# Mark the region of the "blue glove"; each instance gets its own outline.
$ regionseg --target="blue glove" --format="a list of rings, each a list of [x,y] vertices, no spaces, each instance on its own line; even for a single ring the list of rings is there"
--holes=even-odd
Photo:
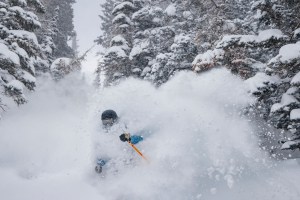
[[[141,136],[136,135],[132,135],[130,139],[132,140],[130,140],[132,144],[136,144],[143,140],[143,137]]]

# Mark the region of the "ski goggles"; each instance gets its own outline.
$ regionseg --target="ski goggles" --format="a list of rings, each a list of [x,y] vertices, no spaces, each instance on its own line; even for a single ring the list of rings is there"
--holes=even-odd
[[[114,120],[111,118],[107,119],[103,119],[102,122],[102,123],[104,126],[111,125],[114,123]]]

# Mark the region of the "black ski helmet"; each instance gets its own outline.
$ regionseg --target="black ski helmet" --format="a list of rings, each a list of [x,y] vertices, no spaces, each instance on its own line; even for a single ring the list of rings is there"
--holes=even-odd
[[[113,110],[106,110],[102,113],[101,118],[102,122],[104,120],[112,120],[113,122],[117,121],[118,117],[116,112]]]

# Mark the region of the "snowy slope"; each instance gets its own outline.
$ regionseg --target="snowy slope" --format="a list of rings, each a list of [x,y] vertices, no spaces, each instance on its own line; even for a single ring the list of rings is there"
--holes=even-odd
[[[242,199],[279,200],[285,199],[298,200],[300,195],[300,187],[297,183],[300,177],[299,164],[294,160],[280,162],[271,160],[257,147],[258,140],[255,134],[253,124],[239,115],[242,109],[254,100],[248,95],[242,81],[224,69],[217,69],[198,76],[191,72],[182,72],[158,90],[147,82],[131,79],[124,81],[118,86],[105,89],[97,92],[82,82],[80,78],[70,77],[54,86],[51,81],[45,81],[31,97],[29,103],[17,109],[11,109],[0,123],[0,198],[12,200],[27,199],[63,200],[98,199],[109,200],[172,199],[176,200],[193,199],[219,199],[238,200]],[[121,123],[126,123],[131,133],[147,129],[144,141],[137,145],[149,159],[151,163],[145,163],[134,151],[129,152],[137,165],[131,167],[121,166],[117,174],[106,174],[104,178],[94,173],[95,143],[101,143],[98,138],[105,133],[100,124],[101,111],[110,108],[116,110],[121,118]],[[116,142],[111,147],[117,146],[120,148],[111,148],[111,155],[117,157],[124,154],[119,149],[128,150],[128,146],[118,140],[116,134]]]

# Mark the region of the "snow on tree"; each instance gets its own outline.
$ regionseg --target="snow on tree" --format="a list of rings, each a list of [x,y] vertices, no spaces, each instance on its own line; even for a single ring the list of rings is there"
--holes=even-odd
[[[298,136],[298,126],[296,122],[290,119],[291,110],[299,108],[299,90],[294,87],[291,83],[291,78],[294,77],[299,70],[299,52],[297,40],[298,36],[297,27],[299,23],[299,13],[294,11],[298,9],[293,9],[293,3],[278,0],[272,1],[262,1],[258,0],[251,3],[252,15],[247,14],[243,20],[242,27],[246,34],[225,35],[216,43],[215,48],[225,50],[224,58],[219,64],[230,68],[232,72],[237,74],[253,83],[259,81],[255,84],[258,88],[250,90],[254,95],[258,97],[256,107],[259,114],[271,124],[278,128],[285,130],[289,130],[297,140]],[[264,77],[261,73],[265,73]]]
[[[73,11],[72,5],[75,3],[75,0],[63,0],[65,1],[57,0],[44,0],[45,6],[47,10],[46,16],[46,20],[50,20],[48,27],[48,30],[50,27],[50,33],[54,31],[56,33],[52,35],[52,36],[55,47],[53,51],[54,58],[64,57],[68,57],[70,58],[74,57],[74,53],[73,49],[69,46],[67,42],[74,36],[75,32],[74,33],[73,16],[74,16]],[[53,25],[50,24],[54,22],[56,23]]]
[[[35,73],[36,73],[34,64],[37,57],[39,57],[42,53],[36,36],[33,32],[42,26],[36,14],[29,10],[34,10],[37,12],[44,12],[44,7],[38,0],[32,1],[11,0],[9,1],[4,1],[0,2],[0,16],[1,14],[0,23],[0,68],[1,86],[4,88],[3,91],[5,95],[12,97],[17,104],[21,104],[26,102],[26,98],[25,94],[26,90],[34,90],[35,84],[36,84]]]
[[[268,29],[266,30],[260,31],[258,35],[228,35],[224,36],[220,42],[216,45],[216,48],[223,48],[221,49],[227,48],[233,46],[246,46],[261,45],[265,45],[269,43],[274,41],[278,42],[286,40],[289,36],[284,35],[281,30],[277,29]]]
[[[300,107],[300,90],[299,86],[300,56],[300,42],[295,43],[286,45],[280,48],[278,55],[271,59],[268,64],[269,68],[268,73],[275,74],[279,75],[282,79],[283,83],[280,88],[284,93],[283,94],[279,93],[282,99],[278,102],[274,102],[271,108],[271,112],[270,116],[271,120],[275,125],[276,127],[283,128],[290,131],[293,135],[293,140],[298,140],[300,137],[300,122],[297,116],[297,112]]]
[[[287,2],[282,0],[276,0],[272,1],[268,0],[257,0],[252,2],[252,10],[254,11],[254,15],[249,18],[249,23],[252,28],[255,32],[256,31],[263,29],[267,29],[275,27],[277,27],[280,29],[284,29],[287,31],[291,31],[291,28],[295,27],[299,21],[294,19],[294,14],[292,10],[289,6]]]
[[[31,8],[32,6],[37,13],[42,13],[46,12],[46,9],[43,3],[39,0],[27,0],[27,3]],[[26,1],[24,0],[17,0],[20,1]]]
[[[38,0],[1,0],[0,3],[0,90],[1,94],[0,99],[1,109],[3,104],[7,103],[8,97],[3,101],[4,95],[10,97],[19,105],[27,102],[26,93],[33,91],[36,85],[36,78],[39,73],[50,72],[50,66],[56,56],[60,55],[59,51],[63,51],[68,55],[73,55],[73,50],[68,51],[62,47],[66,45],[68,37],[73,33],[73,26],[72,21],[73,15],[71,5],[75,0],[62,1]],[[66,40],[57,39],[62,37]],[[60,45],[56,46],[57,42]],[[63,36],[60,34],[63,32]]]
[[[151,5],[147,5],[133,14],[132,20],[134,23],[135,30],[133,38],[133,47],[130,55],[133,65],[132,71],[138,77],[144,78],[150,80],[154,82],[161,82],[163,78],[161,70],[164,68],[162,66],[158,71],[155,65],[157,61],[156,56],[163,53],[168,53],[171,49],[171,45],[173,44],[175,33],[173,27],[169,26],[163,26],[164,14],[164,10],[159,7]],[[153,65],[155,69],[152,70]]]
[[[299,71],[300,59],[300,42],[298,42],[294,44],[288,44],[284,46],[280,47],[279,54],[273,58],[268,62],[268,66],[272,69],[273,72],[276,71],[276,73],[283,75],[281,76],[285,76],[290,73],[294,74],[298,69]]]
[[[258,101],[259,111],[269,123],[278,128],[289,131],[292,136],[284,139],[290,144],[290,141],[297,141],[300,137],[300,124],[296,114],[298,109],[300,108],[300,97],[299,80],[300,62],[299,64],[300,55],[299,42],[291,44],[288,44],[281,47],[278,54],[269,60],[266,64],[265,70],[261,73],[247,80],[247,82],[258,82],[253,80],[260,75],[261,79],[266,85],[256,85],[257,89],[253,89],[251,92],[258,97]],[[293,145],[290,145],[291,149],[299,148],[300,145],[294,142]],[[276,81],[269,82],[271,77],[276,77]],[[282,148],[287,149],[289,145],[284,143]]]
[[[180,70],[191,70],[192,66],[192,62],[194,58],[197,54],[197,50],[196,45],[194,45],[192,37],[189,35],[184,33],[180,33],[174,37],[174,41],[170,48],[170,52],[169,54],[170,56],[167,63],[165,65],[162,72],[164,75],[164,77],[162,81],[165,82],[175,73]]]
[[[112,14],[115,15],[118,13],[123,13],[128,15],[135,11],[136,8],[135,7],[132,2],[128,1],[124,1],[126,2],[123,2],[114,7],[113,11],[112,9]]]
[[[129,58],[133,61],[134,68],[132,69],[137,76],[151,81],[158,85],[159,85],[167,81],[177,71],[192,68],[192,62],[196,54],[197,56],[197,48],[194,42],[193,34],[191,34],[186,30],[187,26],[186,19],[182,18],[183,14],[186,10],[181,9],[180,2],[175,3],[169,1],[165,1],[160,3],[152,2],[142,8],[133,14],[132,21],[133,21],[135,30],[133,38],[133,48]],[[162,57],[167,58],[167,60],[161,59]]]
[[[278,29],[269,29],[261,31],[256,35],[225,35],[216,45],[216,49],[212,50],[208,50],[205,54],[210,54],[215,51],[223,50],[222,58],[216,61],[223,61],[215,64],[224,65],[231,69],[232,72],[241,76],[245,78],[249,78],[255,75],[256,72],[264,71],[267,65],[266,61],[272,57],[265,55],[267,54],[272,56],[277,52],[272,45],[276,45],[276,47],[286,43],[289,37],[283,33]],[[194,60],[194,69],[198,69],[196,71],[201,71],[201,67],[196,68],[198,63]]]
[[[114,0],[108,0],[101,4],[102,10],[102,15],[99,16],[101,20],[101,28],[103,31],[102,35],[98,37],[97,42],[99,44],[106,48],[110,46],[110,40],[112,39],[113,35],[111,34],[113,31],[113,27],[112,20],[114,17],[112,14],[112,12],[114,8]]]
[[[271,125],[284,130],[289,130],[297,139],[299,129],[296,115],[300,100],[297,74],[299,70],[300,8],[296,1],[272,0],[243,0],[239,1],[233,0],[224,1],[220,0],[198,1],[190,0],[186,1],[164,0],[149,1],[145,0],[109,0],[103,4],[104,14],[100,17],[103,21],[102,28],[104,34],[97,40],[108,50],[103,54],[103,58],[98,69],[98,73],[105,71],[110,83],[124,77],[132,76],[148,80],[158,85],[165,83],[179,70],[193,70],[198,73],[214,67],[224,66],[230,69],[232,73],[244,78],[251,87],[250,91],[257,99],[254,110]]]
[[[114,8],[114,4],[115,0],[108,0],[101,4],[102,14],[99,16],[101,20],[101,24],[102,34],[98,37],[96,41],[97,43],[105,48],[109,48],[111,44],[111,39],[115,36],[112,34],[114,27],[112,21],[114,17],[113,13],[112,12]],[[104,61],[100,61],[97,68],[95,72],[96,73],[96,77],[95,82],[94,80],[95,85],[100,86],[101,84],[101,77],[103,72],[106,65]],[[102,57],[104,52],[100,52],[101,56]]]
[[[106,51],[103,57],[103,64],[102,68],[106,73],[108,83],[109,82],[110,82],[117,79],[127,75],[129,66],[128,64],[128,60],[129,46],[128,48],[127,42],[122,36],[116,36],[115,38],[113,38],[112,42],[112,46],[106,50]],[[122,38],[121,41],[124,40],[126,41],[123,43],[119,41],[120,42],[113,42],[117,40],[116,38],[117,37],[118,37],[118,39]]]
[[[73,0],[62,1],[52,0],[44,0],[45,8],[46,12],[42,14],[39,14],[42,24],[41,28],[35,31],[42,50],[43,52],[43,56],[37,58],[35,64],[38,73],[52,72],[51,67],[52,63],[59,58],[64,59],[67,57],[73,60],[79,60],[76,48],[77,48],[76,39],[76,32],[74,31],[73,18],[73,11],[72,4],[76,2]],[[70,41],[72,42],[72,47],[67,43]],[[55,76],[54,79],[58,79]]]
[[[126,15],[122,13],[121,13],[116,16],[115,17],[113,20],[113,24],[120,24],[120,26],[125,27],[130,27],[128,26],[132,25],[132,23],[129,17]]]
[[[132,19],[133,23],[134,22],[136,29],[140,30],[142,31],[147,29],[161,26],[162,24],[163,10],[159,7],[154,7],[146,6],[133,14]]]
[[[110,83],[123,77],[127,77],[131,75],[131,63],[129,59],[129,55],[132,45],[132,26],[133,24],[131,19],[132,13],[138,8],[134,5],[139,5],[134,1],[128,1],[108,1],[103,5],[104,13],[101,18],[105,20],[102,24],[103,28],[107,27],[108,29],[104,31],[105,33],[99,38],[98,43],[102,44],[107,49],[103,56],[103,59],[100,61],[99,66],[98,73],[104,72],[106,75],[106,84],[110,84]],[[100,74],[96,75],[100,77]],[[109,33],[106,31],[111,31]]]
[[[58,81],[64,78],[64,77],[72,72],[77,71],[81,69],[80,64],[77,59],[63,58],[57,58],[52,64],[50,68],[51,73],[54,79]]]
[[[39,14],[39,18],[41,19],[42,24],[41,28],[35,31],[36,34],[40,45],[40,47],[43,53],[42,57],[38,57],[36,60],[35,66],[37,70],[38,74],[39,72],[46,73],[44,72],[49,72],[51,63],[52,63],[55,58],[54,53],[56,46],[54,42],[54,39],[57,35],[59,31],[57,27],[58,13],[58,8],[54,10],[54,12],[53,16],[47,12],[45,13]]]
[[[119,1],[107,3],[103,5],[106,10],[103,19],[106,19],[104,32],[108,29],[112,34],[103,33],[106,38],[112,39],[113,36],[122,35],[127,42],[129,47],[128,59],[126,62],[123,56],[120,65],[126,66],[126,76],[133,76],[153,81],[159,85],[169,79],[177,70],[190,68],[194,57],[197,53],[197,49],[195,44],[193,35],[182,29],[187,27],[184,19],[180,18],[185,10],[179,8],[182,3],[176,3],[169,1],[147,1],[137,0],[135,1]],[[102,43],[105,43],[108,53],[114,50],[117,56],[128,52],[125,51],[122,52],[120,48],[111,48],[111,42],[105,41],[103,36]],[[170,58],[169,62],[158,63],[160,59],[156,57],[165,53]],[[104,64],[113,57],[99,64],[109,70],[108,64],[114,61]],[[191,14],[185,13],[185,16],[192,21]],[[171,23],[175,20],[180,21],[181,24]],[[116,72],[117,75],[124,74],[124,72]],[[110,69],[122,69],[115,66]],[[176,31],[178,35],[175,41]],[[107,58],[107,53],[103,56]],[[110,78],[107,80],[116,80]],[[114,7],[110,6],[114,3]],[[118,55],[116,52],[118,49]]]
[[[198,54],[193,62],[193,70],[196,72],[203,71],[209,69],[218,65],[220,65],[221,64],[217,62],[224,59],[223,58],[223,57],[225,53],[224,50],[220,49],[216,49],[212,50],[209,50],[206,52],[202,54]]]

